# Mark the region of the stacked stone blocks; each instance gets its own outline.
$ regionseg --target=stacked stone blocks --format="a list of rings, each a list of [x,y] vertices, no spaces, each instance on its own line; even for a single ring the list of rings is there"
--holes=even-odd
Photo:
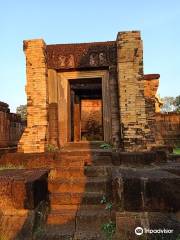
[[[149,139],[150,131],[147,120],[144,91],[143,70],[143,56],[142,41],[140,36],[140,32],[136,31],[131,32],[119,32],[117,39],[117,63],[118,79],[119,95],[120,117],[121,124],[123,135],[124,151],[139,151],[148,150],[150,147],[148,140]]]
[[[47,77],[46,54],[46,46],[43,40],[32,40],[28,41],[24,41],[24,49],[26,56],[26,65],[27,83],[26,87],[27,99],[27,126],[21,139],[19,143],[19,151],[28,152],[44,152],[46,147],[47,136],[48,120],[48,110]]]

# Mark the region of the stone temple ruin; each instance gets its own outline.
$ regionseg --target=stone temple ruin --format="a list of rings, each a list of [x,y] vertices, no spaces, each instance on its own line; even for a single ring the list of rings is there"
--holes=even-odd
[[[130,240],[141,239],[135,232],[135,228],[140,227],[148,229],[168,229],[172,230],[167,239],[176,239],[179,233],[180,225],[180,170],[179,155],[168,154],[171,149],[164,145],[164,137],[157,135],[156,113],[161,103],[156,95],[160,74],[151,74],[145,75],[143,71],[143,49],[140,31],[118,32],[116,41],[85,43],[46,45],[42,39],[24,41],[24,50],[26,57],[26,64],[27,82],[26,86],[27,100],[27,126],[18,144],[18,151],[14,153],[6,153],[1,156],[0,161],[1,168],[0,175],[0,235],[10,240],[16,239],[51,240],[59,239],[66,240],[104,240],[108,239],[121,240]],[[154,239],[158,235],[144,233],[143,239]],[[161,122],[161,116],[157,115]]]
[[[143,47],[140,32],[135,31],[133,32],[119,32],[116,41],[75,44],[68,44],[46,45],[42,39],[38,40],[34,40],[24,41],[24,49],[26,57],[27,77],[26,93],[27,93],[28,118],[27,127],[19,143],[18,148],[20,152],[45,152],[48,143],[62,149],[68,142],[95,141],[101,140],[113,145],[116,148],[126,151],[146,151],[151,149],[156,143],[154,131],[155,113],[155,97],[158,86],[159,74],[144,75],[143,68]]]

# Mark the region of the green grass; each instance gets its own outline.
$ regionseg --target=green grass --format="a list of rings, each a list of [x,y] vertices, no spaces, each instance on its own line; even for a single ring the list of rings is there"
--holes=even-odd
[[[174,154],[179,154],[180,156],[180,148],[174,148],[173,151]]]

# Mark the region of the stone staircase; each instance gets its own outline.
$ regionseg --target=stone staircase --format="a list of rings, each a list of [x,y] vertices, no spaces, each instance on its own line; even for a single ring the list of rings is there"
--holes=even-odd
[[[112,217],[112,213],[104,208],[106,206],[100,203],[104,195],[108,200],[111,195],[111,173],[112,161],[111,150],[88,149],[86,144],[82,145],[78,148],[75,146],[64,149],[58,167],[51,169],[48,182],[48,187],[50,194],[50,211],[48,215],[46,225],[43,234],[37,239],[50,240],[59,239],[66,240],[64,239],[83,240],[104,240],[105,238],[102,233],[101,226],[102,228],[103,223],[107,223]]]
[[[40,171],[45,168],[49,171],[48,182],[49,199],[50,207],[48,213],[34,209],[35,215],[40,214],[47,217],[46,221],[39,221],[38,225],[36,216],[32,223],[31,236],[33,233],[33,240],[106,240],[101,229],[103,223],[108,223],[111,218],[116,224],[116,233],[113,240],[127,239],[140,239],[136,236],[134,231],[137,226],[154,229],[159,228],[165,228],[174,230],[171,240],[177,239],[179,233],[180,225],[180,156],[175,156],[167,157],[165,153],[161,151],[142,153],[113,152],[110,150],[102,150],[95,144],[88,145],[88,143],[75,143],[75,145],[70,144],[62,150],[58,152],[36,154],[8,153],[1,158],[1,164],[23,165],[26,170]],[[110,202],[113,197],[113,212],[105,210],[105,205],[100,203],[104,195]],[[154,236],[145,235],[143,239],[154,240]],[[19,233],[23,235],[23,227]],[[40,195],[42,191],[37,191]],[[25,237],[21,239],[29,239]]]

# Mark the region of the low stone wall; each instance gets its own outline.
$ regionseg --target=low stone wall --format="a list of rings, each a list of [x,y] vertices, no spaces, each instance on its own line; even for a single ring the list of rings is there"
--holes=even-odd
[[[1,102],[0,103],[0,148],[4,148],[9,147],[16,146],[21,136],[25,126],[25,123],[23,123],[20,116],[16,114],[12,113],[10,113],[10,110],[8,104]]]
[[[156,139],[157,143],[162,144],[171,145],[180,147],[180,113],[156,113],[156,120],[155,129]]]

